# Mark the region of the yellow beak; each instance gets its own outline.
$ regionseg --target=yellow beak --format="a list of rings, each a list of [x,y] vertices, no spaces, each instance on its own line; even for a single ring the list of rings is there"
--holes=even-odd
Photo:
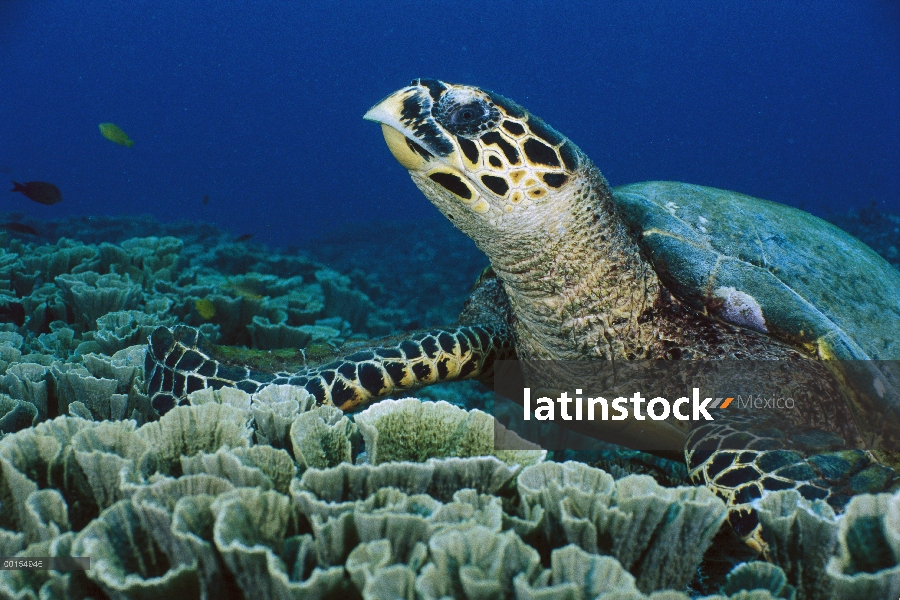
[[[383,135],[389,149],[397,161],[405,168],[409,170],[418,170],[429,162],[420,154],[414,151],[413,141],[404,134],[407,129],[400,120],[404,102],[411,94],[415,94],[419,90],[415,85],[400,90],[390,95],[369,110],[362,118],[381,124]]]

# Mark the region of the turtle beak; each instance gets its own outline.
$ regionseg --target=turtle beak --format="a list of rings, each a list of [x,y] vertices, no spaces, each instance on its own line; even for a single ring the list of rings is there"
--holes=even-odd
[[[417,99],[418,86],[411,86],[402,89],[388,96],[369,110],[363,117],[364,119],[392,127],[400,131],[404,130],[405,126],[400,121],[400,117],[403,113],[404,109],[404,102],[409,98]]]
[[[433,140],[439,141],[445,137],[437,126],[431,114],[432,100],[426,87],[414,85],[402,89],[388,96],[369,110],[362,118],[381,124],[384,137],[390,151],[401,165],[411,171],[423,170],[435,158],[449,153],[436,151],[434,141],[430,142],[423,139],[423,134]]]

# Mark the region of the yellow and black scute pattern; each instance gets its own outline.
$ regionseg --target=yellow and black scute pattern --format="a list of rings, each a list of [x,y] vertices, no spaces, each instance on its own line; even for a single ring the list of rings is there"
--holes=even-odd
[[[419,185],[438,186],[475,213],[493,219],[540,201],[578,177],[587,162],[574,144],[541,120],[499,94],[474,87],[418,78],[409,86],[387,97],[366,114],[367,119],[381,123],[388,146],[401,164],[410,171]]]
[[[502,201],[502,211],[508,212],[547,196],[550,191],[563,187],[577,172],[581,163],[578,149],[566,138],[538,118],[496,93],[484,92],[485,98],[462,103],[456,98],[461,95],[469,99],[471,93],[464,87],[457,92],[451,87],[443,92],[440,101],[435,106],[436,120],[454,136],[468,179]],[[483,125],[475,131],[454,126],[454,119],[463,120],[459,115],[478,114]]]
[[[200,389],[233,386],[252,394],[267,384],[287,384],[303,387],[316,398],[317,404],[333,405],[346,411],[355,409],[375,399],[430,384],[490,376],[494,361],[513,356],[512,335],[507,327],[492,325],[460,325],[450,328],[410,333],[401,339],[374,340],[368,349],[352,353],[328,364],[302,367],[296,372],[265,373],[240,365],[229,364],[222,359],[215,347],[205,343],[197,329],[181,325],[171,329],[161,326],[151,334],[145,365],[148,376],[148,392],[154,409],[161,415],[179,404],[187,404],[187,395]]]
[[[854,494],[892,491],[900,485],[893,470],[877,462],[868,450],[849,448],[847,442],[838,434],[811,427],[789,424],[779,417],[767,418],[757,415],[736,415],[701,426],[691,431],[685,445],[685,456],[691,481],[698,485],[706,485],[729,506],[728,520],[733,529],[749,546],[766,555],[768,550],[754,504],[767,493],[792,489],[808,500],[824,500],[840,512]]]

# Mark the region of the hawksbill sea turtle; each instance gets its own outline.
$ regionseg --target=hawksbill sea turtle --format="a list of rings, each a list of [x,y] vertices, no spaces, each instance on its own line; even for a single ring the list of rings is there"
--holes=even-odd
[[[692,424],[674,420],[629,422],[616,433],[619,444],[650,435],[666,449],[683,452],[692,480],[708,486],[730,504],[729,522],[751,547],[765,550],[752,502],[770,490],[794,488],[807,498],[825,498],[839,509],[851,494],[897,487],[892,468],[900,464],[900,382],[889,361],[900,360],[900,273],[856,238],[801,210],[727,191],[675,182],[645,182],[612,189],[590,159],[571,141],[508,98],[474,87],[419,78],[375,105],[364,117],[381,125],[387,146],[425,196],[487,255],[494,275],[480,281],[456,325],[357,344],[328,359],[309,360],[301,370],[255,362],[250,352],[209,346],[191,327],[159,328],[150,337],[146,369],[153,406],[160,414],[185,400],[187,393],[207,387],[236,386],[251,393],[270,382],[302,386],[322,402],[350,411],[380,397],[438,382],[491,377],[495,361],[505,358],[602,361],[732,359],[781,360],[791,368],[773,371],[773,390],[807,381],[808,391],[798,390],[804,410],[767,416],[747,411],[737,418]]]

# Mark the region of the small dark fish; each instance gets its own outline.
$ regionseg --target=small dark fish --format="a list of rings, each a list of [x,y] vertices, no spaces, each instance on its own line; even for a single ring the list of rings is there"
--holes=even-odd
[[[208,194],[206,194],[203,196],[202,203],[204,205],[208,205],[210,198]]]
[[[247,233],[239,236],[234,240],[237,242],[242,242],[247,241],[255,237],[255,234],[251,233]]]
[[[61,193],[58,187],[50,183],[37,181],[27,182],[23,184],[12,181],[14,187],[11,191],[21,193],[33,201],[46,205],[52,205],[62,201]]]
[[[39,232],[31,226],[25,224],[14,222],[4,223],[1,227],[12,232],[28,235],[39,236]]]

